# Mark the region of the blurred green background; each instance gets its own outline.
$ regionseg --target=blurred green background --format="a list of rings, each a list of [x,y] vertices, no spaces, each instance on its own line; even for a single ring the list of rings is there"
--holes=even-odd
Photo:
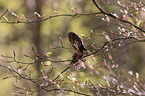
[[[0,23],[0,55],[9,56],[13,56],[13,49],[16,53],[16,57],[18,61],[28,62],[32,62],[32,60],[25,57],[24,58],[24,54],[32,55],[32,47],[33,45],[37,47],[40,54],[44,54],[47,52],[52,52],[51,58],[55,60],[66,60],[72,58],[72,54],[68,51],[60,48],[58,49],[51,49],[51,47],[56,47],[61,45],[59,37],[61,37],[63,41],[64,46],[71,49],[71,45],[68,40],[67,33],[71,31],[78,33],[79,35],[84,34],[89,37],[91,33],[91,30],[93,30],[93,42],[101,46],[105,40],[103,36],[96,36],[96,34],[102,34],[103,30],[107,32],[109,27],[114,32],[118,33],[118,26],[113,24],[108,25],[106,22],[102,21],[102,17],[105,15],[97,15],[99,16],[92,15],[89,16],[78,16],[74,17],[70,16],[68,17],[65,16],[53,18],[39,23],[22,23],[16,24],[4,23]],[[34,12],[38,12],[41,16],[45,15],[46,17],[59,14],[76,14],[72,11],[79,13],[92,13],[99,12],[97,8],[94,5],[91,0],[0,0],[0,17],[8,9],[9,9],[16,14],[21,17],[22,13],[27,19],[33,16]],[[120,65],[123,65],[120,67],[124,69],[131,70],[144,74],[145,73],[144,69],[145,57],[144,58],[145,51],[145,47],[143,43],[136,44],[130,45],[122,49],[117,50],[113,53],[116,58],[116,62]],[[10,96],[17,91],[15,87],[15,78],[10,78],[5,80],[1,79],[6,76],[10,76],[9,71],[2,68],[0,68],[0,96]],[[116,0],[108,0],[114,2],[113,4],[107,4],[104,6],[101,0],[98,0],[100,4],[105,10],[110,11],[119,15],[121,15],[120,11],[120,7],[116,6],[117,2]],[[10,21],[16,21],[20,19],[11,15],[8,11],[4,16]],[[61,64],[57,64],[55,69],[59,72],[66,67],[68,63],[65,65]],[[85,44],[90,51],[92,51],[91,41],[84,39]],[[35,71],[35,65],[32,65],[29,72],[33,72],[34,75],[36,75]],[[18,82],[21,85],[30,83],[25,81]],[[14,67],[18,65],[12,63],[8,65]],[[36,20],[39,18],[35,16],[31,19]],[[45,66],[43,70],[49,70]],[[5,21],[4,18],[1,18],[1,21]],[[118,57],[118,53],[123,55],[119,56]],[[57,72],[53,74],[56,76]],[[104,2],[109,2],[108,1],[104,0]],[[140,17],[141,19],[144,17]],[[87,78],[90,76],[86,77]],[[91,79],[94,80],[96,79]]]

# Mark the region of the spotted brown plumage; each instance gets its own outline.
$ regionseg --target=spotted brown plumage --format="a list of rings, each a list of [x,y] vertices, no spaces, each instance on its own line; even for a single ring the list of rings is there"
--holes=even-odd
[[[69,40],[72,46],[73,50],[73,55],[70,65],[71,68],[76,69],[74,70],[85,69],[86,68],[85,63],[85,62],[87,58],[88,57],[83,57],[89,54],[88,50],[86,49],[81,38],[74,32],[69,32],[68,34]]]

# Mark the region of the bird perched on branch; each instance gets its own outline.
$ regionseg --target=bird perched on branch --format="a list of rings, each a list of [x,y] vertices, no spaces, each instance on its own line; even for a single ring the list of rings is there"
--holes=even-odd
[[[76,70],[85,69],[86,68],[85,63],[85,62],[87,58],[88,57],[84,57],[86,56],[90,53],[89,52],[85,47],[81,38],[74,32],[69,32],[68,35],[68,37],[73,49],[73,53],[72,60],[71,59],[70,67]]]

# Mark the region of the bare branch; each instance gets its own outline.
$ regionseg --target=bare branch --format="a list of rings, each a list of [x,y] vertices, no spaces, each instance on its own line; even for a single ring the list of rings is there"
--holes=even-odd
[[[132,26],[133,26],[139,30],[145,33],[145,30],[144,30],[140,27],[133,23],[129,21],[125,20],[122,19],[117,16],[113,15],[112,13],[106,12],[103,10],[95,0],[92,0],[95,5],[100,11],[101,13],[111,17],[122,22],[129,24]]]
[[[23,76],[16,71],[17,70],[11,69],[11,68],[6,66],[0,65],[0,66],[9,70],[13,73],[14,72],[15,73],[21,78],[25,80],[28,80],[32,82],[37,85],[38,88],[39,86],[40,90],[36,91],[32,91],[35,92],[37,92],[43,89],[47,91],[48,92],[58,90],[62,90],[75,93],[80,95],[89,96],[90,96],[90,95],[82,93],[69,89],[49,89],[51,90],[44,88],[46,87],[40,86],[42,85],[38,83],[37,80],[32,80],[34,79],[24,76]],[[61,75],[63,73],[71,67],[67,67],[64,71],[61,72]],[[53,80],[54,82],[60,75],[60,74]],[[20,89],[22,89],[21,87]],[[31,91],[30,89],[29,91]]]
[[[28,19],[21,21],[21,19],[16,21],[7,21],[9,20],[5,21],[0,21],[0,23],[5,23],[12,24],[25,23],[32,23],[45,21],[52,18],[61,17],[72,17],[81,16],[92,15],[101,14],[101,12],[97,12],[99,13],[85,13],[79,14],[81,13],[69,14],[61,14],[50,16],[46,17],[48,16],[43,16],[43,18],[41,18],[38,20],[34,20]],[[6,13],[5,12],[5,14],[6,14]]]
[[[70,68],[70,66],[68,67],[60,73],[57,77],[52,80],[53,81],[54,81],[59,78],[61,74],[62,74]]]
[[[51,90],[47,90],[47,92],[58,90],[64,90],[62,91],[72,92],[80,95],[87,96],[92,96],[87,94],[82,93],[69,89],[49,89]]]
[[[145,39],[141,40],[143,39],[138,39],[134,37],[124,37],[120,38],[117,38],[112,40],[112,41],[121,40],[122,40],[132,39],[137,40],[130,43],[127,44],[131,44],[137,42],[145,42]],[[83,58],[89,56],[90,56],[97,53],[103,49],[108,43],[109,45],[109,42],[105,42],[101,48],[96,51],[93,52],[87,55],[83,56]]]

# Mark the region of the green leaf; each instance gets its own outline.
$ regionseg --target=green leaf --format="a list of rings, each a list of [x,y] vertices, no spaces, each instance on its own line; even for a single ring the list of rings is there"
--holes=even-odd
[[[52,53],[53,52],[48,52],[44,55],[46,56],[50,56]]]
[[[81,34],[81,37],[87,38],[86,37],[84,34]]]

